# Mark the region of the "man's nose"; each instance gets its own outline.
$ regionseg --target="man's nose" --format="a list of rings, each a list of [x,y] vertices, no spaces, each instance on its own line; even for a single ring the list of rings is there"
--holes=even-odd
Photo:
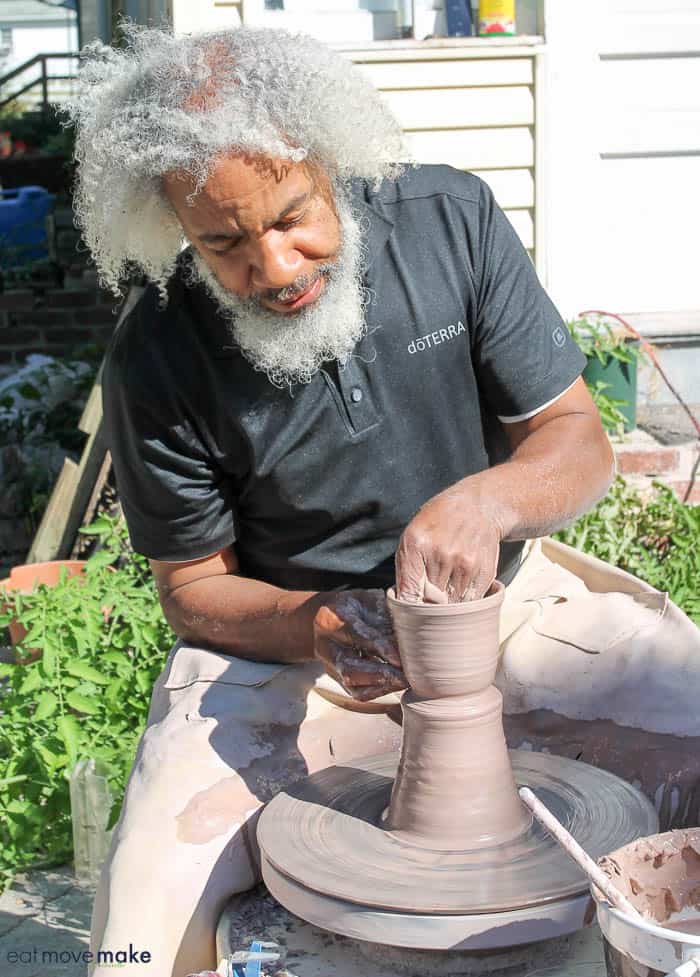
[[[251,272],[250,277],[251,287],[254,291],[258,291],[285,288],[292,284],[303,272],[304,259],[300,252],[288,244],[281,237],[276,240],[261,240],[256,242],[250,259],[251,263]]]

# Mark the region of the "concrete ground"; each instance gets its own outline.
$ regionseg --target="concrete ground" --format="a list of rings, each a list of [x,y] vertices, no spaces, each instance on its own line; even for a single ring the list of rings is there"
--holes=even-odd
[[[68,865],[48,871],[33,871],[17,876],[12,886],[0,896],[0,975],[7,977],[85,977],[88,968],[83,955],[89,948],[89,929],[93,895],[92,891],[78,884],[72,874],[72,867]]]
[[[227,925],[221,926],[218,941],[225,953],[247,946],[252,938],[277,941],[288,948],[287,971],[299,977],[356,977],[361,973],[374,977],[448,977],[481,972],[485,976],[491,968],[467,963],[469,959],[455,953],[435,955],[419,951],[409,954],[389,948],[357,943],[316,929],[288,913],[272,899],[262,886],[241,898],[233,914],[230,903]],[[88,950],[89,927],[93,892],[75,882],[70,865],[49,871],[34,871],[18,876],[11,888],[0,897],[0,976],[5,977],[86,977],[87,967],[83,954]],[[527,965],[507,970],[511,977],[605,977],[600,934],[595,926],[568,939],[566,944],[532,959]]]
[[[262,885],[250,892],[232,898],[223,913],[217,933],[217,955],[226,957],[233,951],[247,948],[253,939],[273,941],[285,947],[287,973],[296,977],[430,977],[606,977],[601,933],[596,925],[567,937],[534,945],[515,953],[478,954],[455,951],[406,950],[349,939],[320,930],[289,913],[272,898]]]

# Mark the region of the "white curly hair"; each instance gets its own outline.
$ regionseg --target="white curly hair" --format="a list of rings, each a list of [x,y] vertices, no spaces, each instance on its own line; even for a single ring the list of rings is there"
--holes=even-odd
[[[184,239],[181,225],[161,191],[163,174],[176,171],[188,174],[201,189],[216,158],[231,152],[305,162],[323,169],[334,188],[343,188],[350,179],[360,177],[374,183],[399,177],[404,149],[401,129],[371,83],[347,60],[311,37],[275,29],[245,28],[175,37],[167,28],[146,28],[124,23],[124,47],[115,48],[96,43],[87,47],[76,93],[62,105],[76,129],[77,174],[74,201],[76,217],[104,285],[119,294],[120,279],[136,270],[146,274],[164,296]]]

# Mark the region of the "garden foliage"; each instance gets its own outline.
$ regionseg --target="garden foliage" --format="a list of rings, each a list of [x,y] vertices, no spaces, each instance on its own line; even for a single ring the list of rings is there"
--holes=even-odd
[[[672,600],[679,605],[696,624],[700,625],[700,506],[687,505],[679,501],[671,489],[658,482],[654,483],[652,497],[646,498],[619,475],[611,489],[596,507],[570,527],[557,534],[557,538],[637,576],[659,590],[668,592]]]
[[[41,658],[27,665],[0,664],[0,888],[17,871],[32,866],[59,864],[71,859],[72,843],[69,794],[69,773],[78,757],[95,757],[105,761],[115,802],[110,823],[118,816],[126,780],[147,715],[151,690],[174,638],[164,619],[147,561],[129,551],[124,529],[114,519],[104,516],[82,531],[99,537],[99,547],[88,562],[85,577],[64,577],[57,587],[38,586],[30,595],[7,593],[0,615],[0,629],[14,617],[28,632],[19,649],[42,649]]]

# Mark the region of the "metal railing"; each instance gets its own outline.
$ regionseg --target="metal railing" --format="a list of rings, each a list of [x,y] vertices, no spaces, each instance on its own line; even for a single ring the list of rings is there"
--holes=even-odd
[[[77,73],[67,74],[49,74],[48,61],[57,59],[78,61],[78,54],[71,52],[57,52],[55,53],[42,53],[37,55],[0,77],[0,110],[21,96],[33,91],[39,86],[41,94],[39,103],[41,112],[47,114],[50,105],[49,96],[49,86],[51,82],[60,81],[73,81]],[[40,65],[40,74],[11,92],[7,93],[7,83],[25,74],[24,73]]]

